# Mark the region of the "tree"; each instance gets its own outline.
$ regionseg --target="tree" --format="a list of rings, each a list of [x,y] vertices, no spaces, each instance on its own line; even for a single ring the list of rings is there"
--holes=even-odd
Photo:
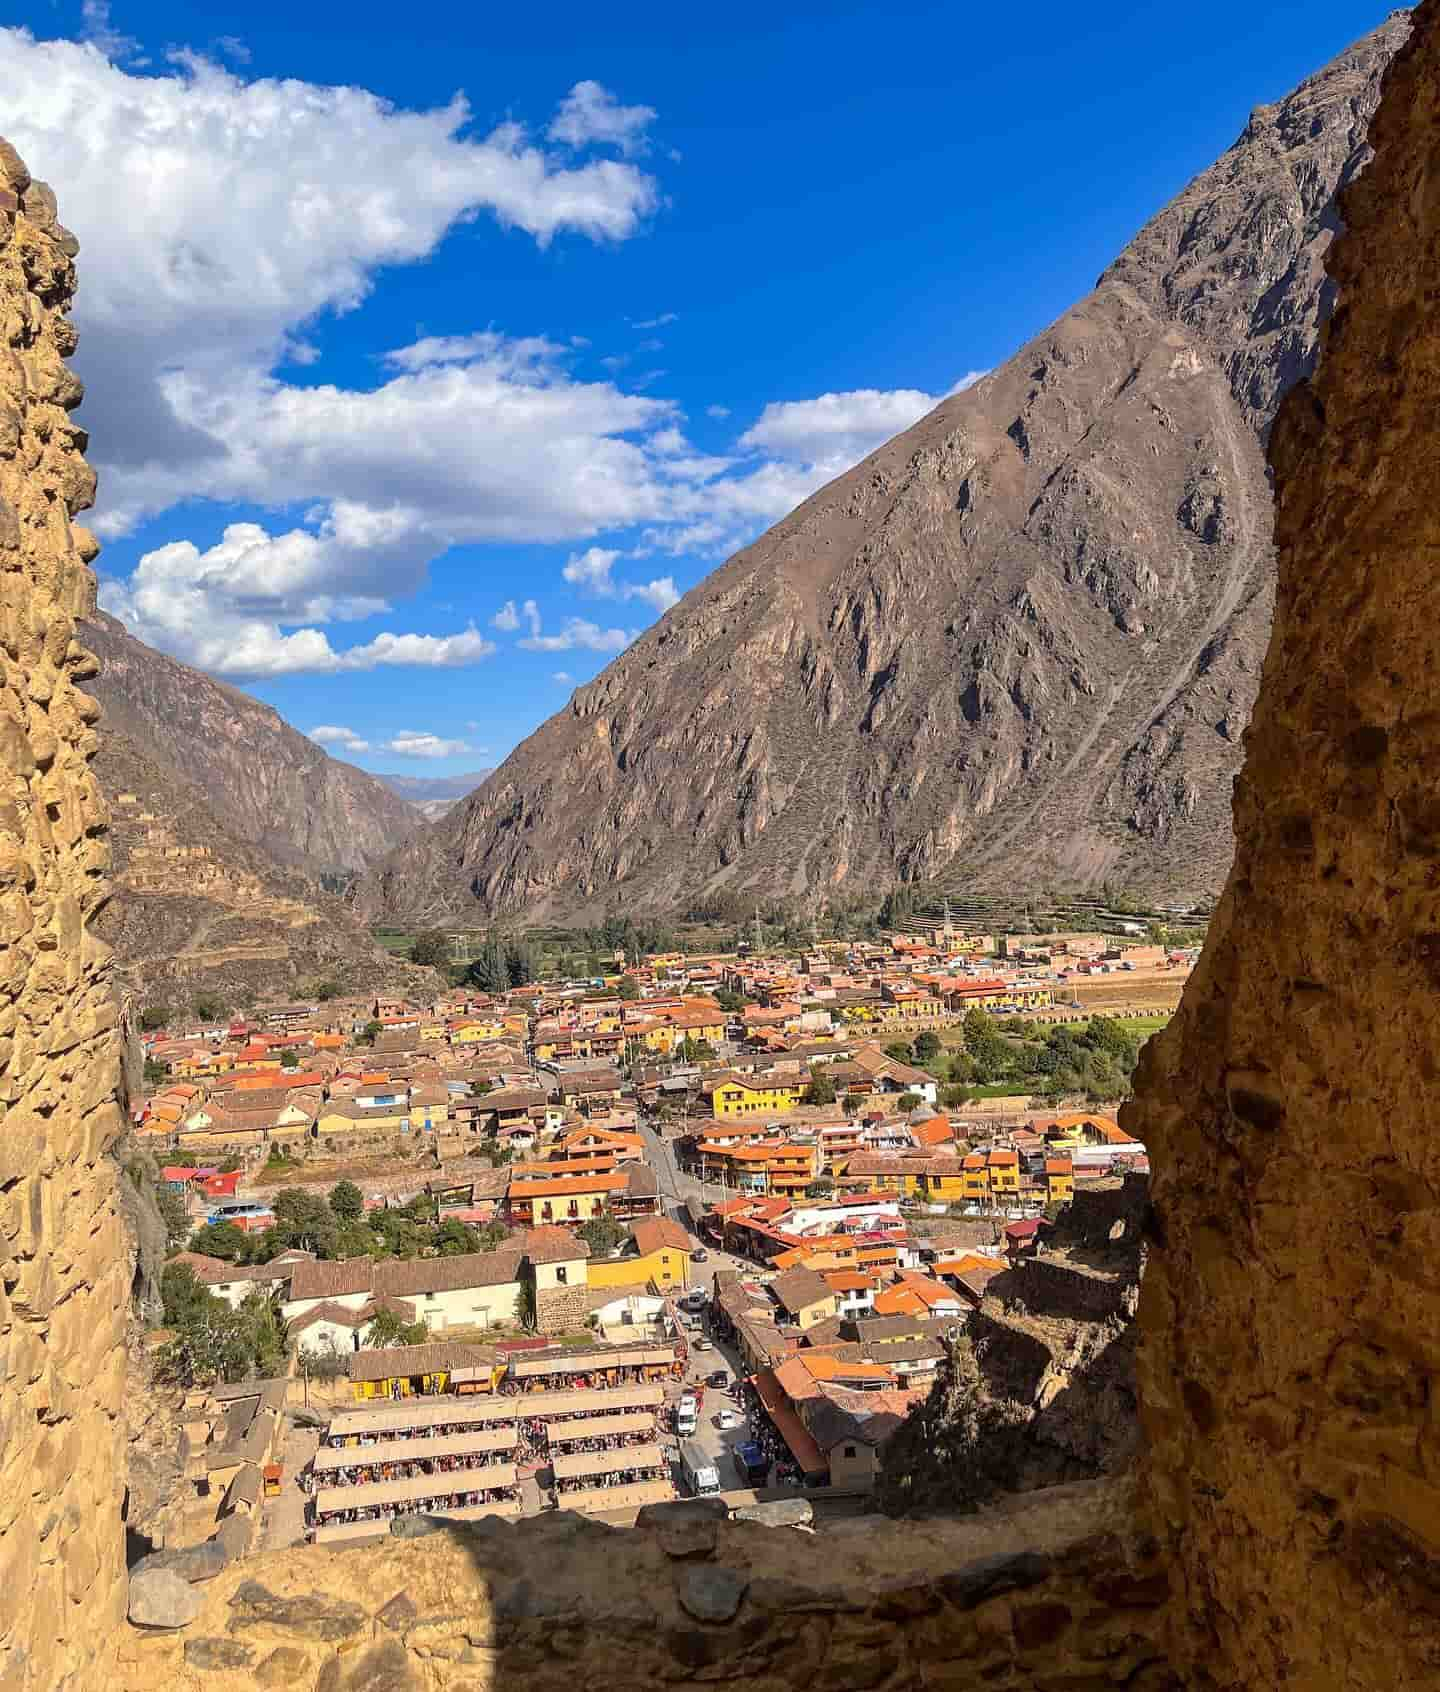
[[[364,1201],[362,1192],[356,1184],[347,1180],[342,1180],[331,1189],[327,1198],[327,1204],[334,1217],[341,1221],[357,1221],[364,1216]]]
[[[417,965],[432,967],[441,967],[449,960],[449,946],[441,930],[431,928],[417,933],[412,941],[410,949],[410,960]]]
[[[709,1042],[704,1040],[697,1040],[687,1037],[683,1040],[680,1051],[683,1062],[703,1062],[713,1060],[715,1053]]]
[[[713,995],[719,1008],[728,1014],[738,1014],[749,1001],[743,994],[726,989],[720,989]]]
[[[299,1067],[299,1054],[291,1049],[286,1049],[281,1052],[280,1061],[281,1067],[286,1070],[292,1070]]]
[[[159,1186],[155,1190],[157,1208],[165,1227],[168,1246],[177,1246],[182,1243],[190,1232],[191,1225],[187,1206],[179,1194],[165,1186]]]
[[[507,943],[505,950],[506,973],[508,985],[512,987],[525,986],[535,981],[540,973],[534,949],[530,941],[524,938]]]
[[[383,1025],[377,1020],[372,1019],[366,1024],[359,1037],[362,1043],[373,1047],[376,1040],[383,1030]]]
[[[168,1070],[166,1065],[162,1062],[153,1058],[146,1057],[143,1064],[143,1077],[145,1085],[152,1088],[162,1087],[168,1078]]]
[[[470,980],[485,992],[494,995],[501,995],[510,987],[509,974],[504,948],[496,931],[492,929],[488,934],[479,956],[470,967]]]
[[[319,1346],[302,1348],[299,1354],[299,1360],[305,1373],[314,1378],[323,1381],[335,1381],[349,1374],[348,1352],[342,1351],[331,1334]]]
[[[297,1188],[290,1188],[280,1193],[271,1204],[277,1221],[267,1232],[268,1242],[275,1250],[298,1249],[309,1251],[324,1259],[334,1256],[337,1232],[336,1217],[327,1203],[316,1195]]]
[[[634,1001],[640,997],[640,989],[633,976],[626,974],[621,976],[616,990],[618,998],[623,1001]]]
[[[232,1263],[239,1262],[246,1253],[248,1242],[246,1233],[230,1222],[205,1223],[190,1236],[189,1247],[191,1251]]]
[[[142,1030],[151,1032],[162,1029],[167,1025],[170,1015],[169,1007],[162,1004],[145,1006],[140,1013],[140,1026]]]
[[[535,1283],[531,1277],[527,1276],[521,1280],[515,1308],[515,1322],[518,1327],[533,1332],[538,1322],[536,1303]]]
[[[190,1007],[195,1017],[202,1022],[209,1023],[217,1022],[226,1015],[226,1006],[223,1000],[213,994],[202,993],[195,996]]]
[[[974,1096],[971,1088],[961,1083],[953,1083],[941,1088],[940,1098],[942,1105],[947,1109],[958,1109],[971,1102]]]
[[[811,1079],[805,1094],[805,1102],[812,1105],[824,1106],[836,1103],[837,1093],[836,1086],[827,1066],[819,1066],[812,1070]]]
[[[371,1347],[382,1348],[426,1343],[430,1336],[428,1325],[423,1320],[408,1322],[396,1311],[382,1307],[371,1321],[367,1330],[366,1343]]]
[[[925,1030],[918,1035],[913,1046],[913,1053],[915,1061],[920,1064],[926,1064],[940,1056],[943,1049],[939,1035],[932,1030]]]
[[[310,991],[310,995],[320,1003],[328,1002],[340,996],[342,990],[340,984],[332,980],[327,979],[314,984]]]
[[[901,1040],[892,1042],[886,1045],[884,1049],[886,1055],[895,1061],[908,1065],[913,1061],[914,1055],[913,1048],[909,1042]]]
[[[916,1109],[923,1101],[922,1095],[911,1090],[901,1094],[897,1101],[897,1108],[903,1113]]]
[[[475,1231],[458,1218],[449,1218],[439,1224],[432,1241],[441,1256],[454,1256],[476,1252],[481,1249],[479,1239]]]
[[[592,1255],[597,1257],[607,1255],[619,1246],[627,1237],[625,1231],[613,1217],[607,1214],[592,1219],[580,1226],[576,1233],[590,1246]]]
[[[494,1249],[511,1236],[511,1231],[507,1224],[497,1219],[481,1226],[478,1230],[474,1230],[477,1242],[476,1249],[488,1251]]]
[[[834,1190],[833,1180],[827,1175],[821,1175],[808,1185],[805,1190],[807,1198],[820,1199],[830,1197]]]

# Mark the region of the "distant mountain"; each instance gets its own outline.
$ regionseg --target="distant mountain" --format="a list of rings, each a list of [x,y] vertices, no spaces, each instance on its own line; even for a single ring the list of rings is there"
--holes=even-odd
[[[468,773],[441,777],[422,777],[378,772],[374,777],[398,796],[412,803],[440,800],[455,800],[465,797],[477,787],[493,772],[489,768]]]
[[[172,770],[194,786],[233,838],[260,846],[272,859],[320,875],[358,871],[396,846],[417,827],[416,815],[395,792],[370,774],[332,758],[262,702],[141,643],[111,616],[98,611],[82,628],[82,637],[100,658],[102,669],[90,686],[104,708],[100,734],[120,729],[161,771]]]
[[[423,981],[432,989],[435,979],[379,949],[355,915],[300,868],[280,863],[262,847],[233,834],[200,788],[112,724],[103,729],[94,768],[110,803],[112,897],[93,923],[97,934],[115,949],[120,981],[145,1003],[183,1004],[199,991],[218,994],[232,1009],[258,994],[297,994],[323,979],[335,980],[348,993]]]
[[[1238,142],[1143,228],[1085,298],[1013,358],[824,489],[693,590],[523,744],[474,794],[367,874],[353,891],[362,911],[388,917],[580,916],[608,906],[666,908],[715,891],[807,896],[928,877],[957,888],[1040,889],[1119,884],[1186,903],[1219,887],[1232,853],[1229,797],[1268,635],[1273,593],[1271,500],[1262,446],[1281,396],[1311,369],[1330,297],[1321,262],[1336,227],[1335,190],[1369,159],[1365,136],[1384,70],[1410,28],[1401,13],[1276,104],[1257,107]]]

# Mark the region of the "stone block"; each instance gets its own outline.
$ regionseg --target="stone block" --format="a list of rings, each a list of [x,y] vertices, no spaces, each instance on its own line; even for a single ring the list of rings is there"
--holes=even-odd
[[[154,1569],[132,1577],[129,1583],[128,1617],[135,1625],[150,1628],[181,1629],[195,1619],[202,1606],[202,1597],[183,1577],[167,1569]]]

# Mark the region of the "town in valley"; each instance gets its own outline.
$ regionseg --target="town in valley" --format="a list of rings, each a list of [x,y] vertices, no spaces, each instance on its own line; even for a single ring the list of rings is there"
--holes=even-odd
[[[228,1552],[403,1533],[412,1518],[521,1517],[559,1508],[621,1523],[676,1497],[720,1495],[735,1509],[819,1515],[872,1508],[887,1485],[886,1448],[931,1391],[958,1335],[997,1323],[1040,1358],[1025,1392],[1039,1411],[1056,1390],[1055,1359],[1077,1332],[1113,1337],[1131,1317],[1138,1268],[1106,1247],[1142,1207],[1149,1160],[1116,1117],[1139,1046],[1172,1010],[1195,958],[1194,935],[1113,922],[1102,931],[1045,935],[961,932],[939,928],[778,952],[615,954],[596,975],[486,990],[416,969],[435,989],[348,996],[333,982],[297,1002],[135,1007],[146,1082],[132,1100],[130,1177],[153,1195],[168,1241],[142,1349],[173,1474],[153,1531],[171,1549],[216,1540]]]

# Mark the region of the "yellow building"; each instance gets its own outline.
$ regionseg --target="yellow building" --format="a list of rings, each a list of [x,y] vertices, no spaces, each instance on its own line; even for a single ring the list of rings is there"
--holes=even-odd
[[[504,1023],[500,1018],[491,1016],[475,1016],[461,1019],[451,1025],[449,1032],[451,1042],[456,1045],[484,1043],[501,1039],[505,1031]]]
[[[1020,1186],[1019,1158],[1017,1153],[1012,1150],[997,1149],[988,1152],[986,1160],[991,1196],[998,1199],[1011,1195],[1018,1195]]]
[[[689,1287],[690,1281],[689,1238],[679,1226],[667,1218],[638,1219],[631,1228],[636,1252],[607,1260],[591,1260],[587,1266],[590,1287],[652,1286],[661,1292]]]
[[[1073,1166],[1070,1158],[1052,1158],[1046,1160],[1045,1168],[1047,1203],[1067,1203],[1073,1196]]]
[[[324,1107],[315,1124],[316,1135],[323,1141],[329,1138],[362,1134],[399,1134],[409,1130],[409,1106],[402,1105],[373,1108],[362,1107],[349,1102],[332,1101]]]
[[[743,1077],[731,1074],[717,1079],[710,1088],[712,1114],[717,1119],[729,1119],[767,1113],[783,1113],[795,1108],[801,1103],[808,1084],[807,1078],[783,1079],[772,1076]]]

